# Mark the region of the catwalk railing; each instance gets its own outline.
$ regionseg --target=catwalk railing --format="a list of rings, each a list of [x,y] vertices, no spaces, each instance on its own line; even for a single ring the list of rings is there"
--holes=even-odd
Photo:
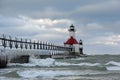
[[[63,51],[67,51],[71,52],[72,50],[72,48],[68,47],[55,45],[51,43],[39,41],[40,40],[36,41],[35,40],[33,41],[29,39],[17,38],[18,37],[12,38],[11,36],[7,36],[3,34],[0,34],[0,46],[1,46],[5,48],[7,48],[7,47],[11,49],[14,48],[19,49],[17,48],[24,49],[31,49],[46,50],[50,50]]]

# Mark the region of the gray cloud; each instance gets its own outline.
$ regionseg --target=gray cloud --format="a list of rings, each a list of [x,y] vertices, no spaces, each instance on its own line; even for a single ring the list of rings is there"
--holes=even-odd
[[[120,42],[115,40],[119,40],[120,31],[120,15],[119,17],[120,12],[119,8],[120,2],[119,0],[69,0],[71,1],[66,0],[62,1],[63,0],[0,0],[0,33],[4,33],[9,35],[25,37],[29,38],[38,39],[45,41],[51,41],[58,43],[62,43],[66,41],[69,36],[68,35],[67,29],[72,23],[75,24],[77,30],[76,34],[76,38],[78,39],[82,38],[84,42],[85,52],[89,54],[98,53],[116,53],[120,50],[116,47],[119,47],[120,43]],[[111,48],[111,51],[107,50]],[[113,44],[118,44],[116,45],[111,45]]]
[[[72,24],[73,21],[72,20],[64,19],[58,19],[54,20],[46,18],[37,19],[33,19],[29,17],[22,16],[16,17],[10,17],[2,16],[3,18],[0,22],[3,25],[0,25],[1,27],[0,32],[8,35],[15,35],[13,36],[17,35],[16,36],[18,35],[24,37],[33,38],[37,38],[37,39],[45,41],[50,40],[50,41],[54,40],[59,39],[58,41],[63,40],[61,39],[65,39],[64,37],[65,33],[67,36],[67,28],[65,28],[66,25],[71,24]],[[7,24],[9,25],[6,25]]]

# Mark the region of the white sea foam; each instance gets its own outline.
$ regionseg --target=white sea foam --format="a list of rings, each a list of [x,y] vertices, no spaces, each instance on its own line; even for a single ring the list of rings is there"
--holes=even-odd
[[[107,63],[105,64],[107,65],[111,65],[120,66],[120,62],[110,61]]]
[[[52,76],[54,77],[55,76],[65,76],[72,75],[76,74],[71,71],[66,70],[68,71],[62,71],[56,70],[58,71],[48,70],[28,70],[26,71],[18,71],[17,74],[22,77],[27,78],[33,78],[42,76],[46,77],[45,76],[53,77]]]
[[[30,61],[29,63],[22,63],[24,64],[16,63],[8,63],[8,66],[21,66],[28,67],[41,66],[47,66],[48,67],[54,65],[55,61],[55,60],[50,58],[42,59],[30,58],[29,62]]]
[[[120,62],[111,61],[105,64],[108,66],[107,69],[108,70],[120,70]],[[113,65],[111,66],[108,65]]]
[[[70,60],[85,60],[85,58],[73,58]]]
[[[23,78],[32,78],[45,77],[50,77],[63,76],[61,77],[65,76],[63,77],[68,76],[75,76],[82,75],[80,76],[84,75],[82,76],[86,75],[90,75],[103,74],[108,74],[106,73],[102,73],[98,71],[86,70],[81,71],[79,70],[27,70],[25,71],[17,71],[17,74]]]
[[[58,61],[54,59],[50,58],[43,59],[39,59],[33,56],[31,56],[29,60],[29,63],[19,64],[21,63],[9,63],[8,66],[20,66],[29,67],[40,66],[44,66],[48,67],[53,66],[98,66],[102,64],[98,63],[71,63]],[[85,59],[83,58],[78,58],[78,60]]]
[[[58,66],[68,66],[73,65],[71,63],[63,62],[55,62],[55,65]]]
[[[46,67],[50,67],[50,66],[100,66],[101,64],[100,63],[78,63],[78,64],[74,64],[74,63],[67,63],[67,62],[55,62],[55,61],[53,61],[51,59],[50,60],[49,59],[43,59],[42,60],[40,59],[40,61],[37,61],[37,62],[32,62],[32,63],[24,63],[24,64],[20,64],[20,63],[10,63],[10,64],[8,64],[8,66],[24,66],[24,67],[34,67],[34,66],[46,66]],[[51,61],[50,61],[51,60]]]
[[[36,65],[39,66],[52,66],[54,64],[55,60],[51,58],[41,59],[31,58],[30,61],[30,63],[34,64],[36,67]]]
[[[30,57],[29,61],[31,62],[22,64],[16,63],[9,63],[8,66],[22,66],[29,67],[40,66],[44,66],[48,67],[53,66],[98,66],[102,64],[98,63],[70,63],[66,62],[56,61],[56,60],[51,58],[41,59],[37,59],[37,58],[33,56],[31,57]]]
[[[35,64],[27,63],[19,64],[21,63],[8,63],[8,66],[21,66],[28,67],[32,67],[37,66]]]
[[[102,64],[98,63],[80,63],[77,65],[82,66],[98,66]]]
[[[106,68],[108,69],[106,70],[120,70],[120,66],[110,66]]]
[[[64,62],[55,62],[55,65],[58,66],[99,66],[101,64],[99,63],[80,63],[76,64]]]
[[[4,70],[0,70],[0,75],[6,74],[11,72],[13,71]]]

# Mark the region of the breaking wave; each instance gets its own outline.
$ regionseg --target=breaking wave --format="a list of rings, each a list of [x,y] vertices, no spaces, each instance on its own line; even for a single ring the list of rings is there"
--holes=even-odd
[[[40,71],[36,70],[29,70],[25,71],[18,71],[17,74],[22,77],[27,78],[34,78],[40,76],[38,77],[43,76],[64,76],[73,75],[75,74],[71,71],[62,71],[56,70],[58,71],[48,70],[38,70]]]
[[[107,63],[105,64],[107,65],[111,65],[116,66],[120,66],[120,62],[110,61]]]
[[[85,58],[73,58],[70,60],[85,60]]]
[[[8,66],[16,66],[31,67],[36,67],[34,66],[43,67],[49,67],[53,66],[54,67],[58,67],[56,66],[60,67],[69,66],[67,67],[72,66],[78,66],[85,67],[85,66],[89,67],[94,67],[95,70],[95,66],[96,68],[96,69],[104,67],[102,68],[105,68],[107,70],[120,70],[120,62],[110,61],[104,64],[100,63],[92,63],[88,62],[74,63],[64,62],[55,60],[55,59],[50,58],[42,59],[38,59],[34,57],[30,57],[30,60],[29,61],[31,62],[22,64],[18,63],[9,63]],[[76,60],[81,60],[81,58],[80,58]],[[83,57],[82,59],[84,59]],[[73,58],[72,60],[74,60]],[[92,68],[90,68],[92,69],[94,69]]]
[[[108,69],[106,70],[120,70],[120,66],[110,66],[106,68]]]
[[[111,61],[105,64],[108,66],[107,69],[108,70],[120,70],[120,62]]]
[[[41,59],[32,59],[34,58],[30,59],[30,61],[31,62],[22,64],[18,63],[9,63],[8,66],[18,66],[31,67],[38,66],[42,67],[47,66],[45,67],[56,66],[99,66],[102,64],[98,63],[75,63],[77,64],[73,63],[64,62],[56,61],[56,60],[51,58]]]
[[[58,66],[99,66],[101,64],[99,63],[81,63],[75,64],[63,62],[56,62],[55,65]]]
[[[56,60],[49,58],[45,58],[47,59],[30,59],[30,62],[28,63],[22,63],[24,64],[16,63],[9,63],[8,66],[21,66],[28,67],[41,66],[41,67],[44,66],[49,67],[53,65],[54,65],[55,61]]]
[[[36,66],[49,66],[47,67],[54,65],[55,61],[55,59],[49,58],[43,59],[39,59],[33,58],[35,59],[31,58],[30,61],[30,63],[34,64]]]

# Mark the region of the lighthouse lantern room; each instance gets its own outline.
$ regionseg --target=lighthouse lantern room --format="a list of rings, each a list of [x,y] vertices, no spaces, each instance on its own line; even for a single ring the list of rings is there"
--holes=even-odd
[[[73,23],[70,27],[70,29],[68,29],[70,37],[73,36],[71,37],[75,38],[75,33],[76,31],[74,25],[73,27]]]
[[[79,44],[75,37],[75,31],[76,33],[75,26],[72,24],[68,30],[69,32],[69,36],[70,36],[68,40],[64,43],[65,46],[73,48],[72,49],[72,54],[76,54],[74,55],[78,54],[77,55],[83,54],[83,47],[80,46],[84,46],[82,44],[82,40],[79,41]]]

